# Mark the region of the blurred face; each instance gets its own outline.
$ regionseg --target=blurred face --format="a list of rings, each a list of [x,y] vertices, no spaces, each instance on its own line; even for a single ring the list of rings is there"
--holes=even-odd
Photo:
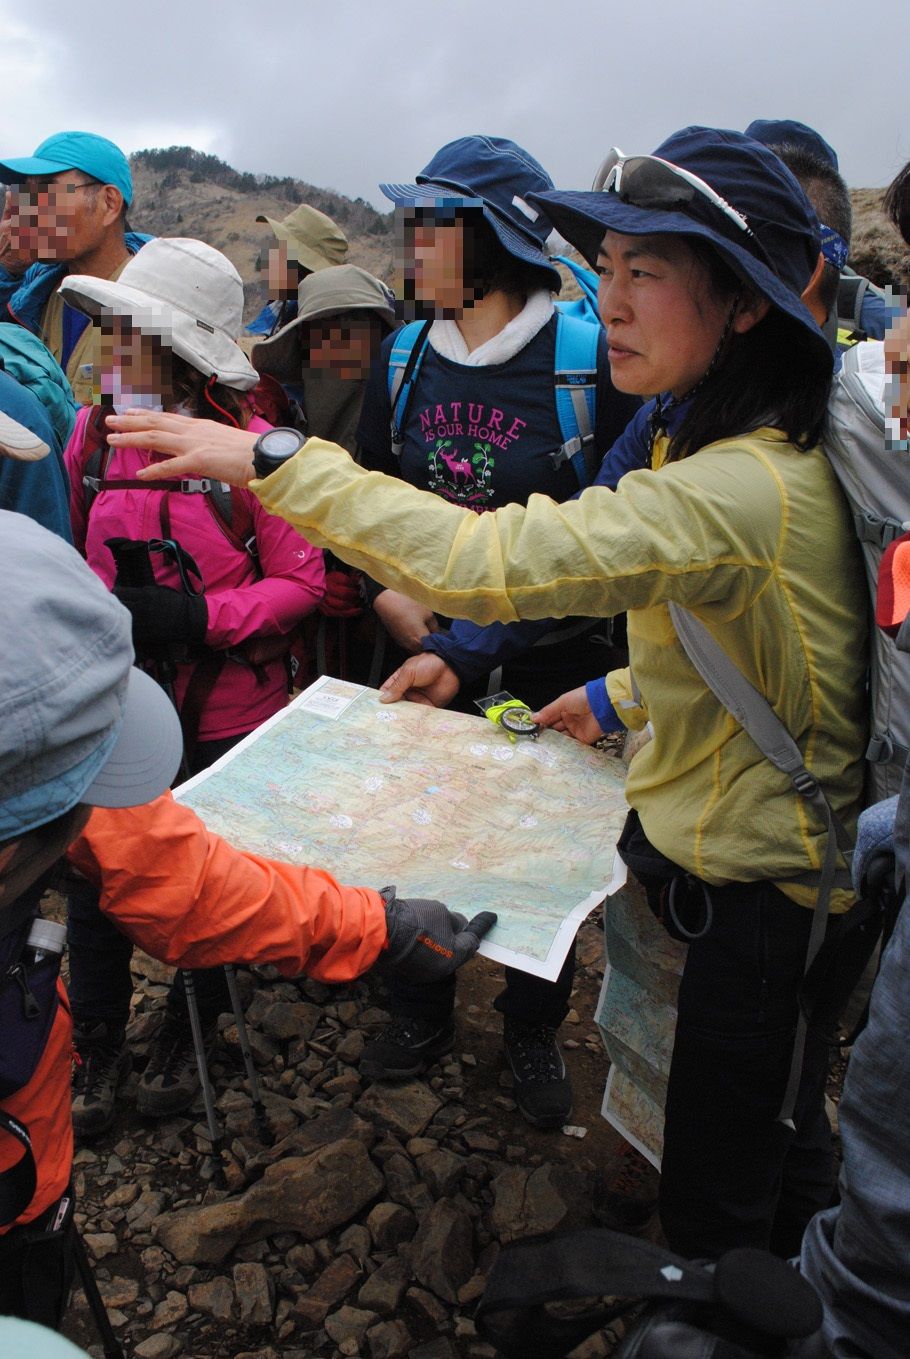
[[[471,272],[466,266],[464,222],[460,219],[448,217],[435,220],[426,210],[402,209],[396,215],[405,285],[405,297],[421,304],[439,317],[457,320],[476,299],[472,290],[466,290],[465,276]]]
[[[114,186],[100,184],[74,169],[43,179],[30,178],[10,190],[10,238],[14,249],[35,260],[63,262],[78,259],[101,246],[108,228],[121,217],[122,197]]]
[[[885,395],[886,443],[899,443],[907,440],[910,435],[910,314],[905,312],[892,323],[885,336],[884,344],[885,364],[887,379]]]
[[[607,231],[598,255],[599,309],[607,332],[612,382],[621,391],[649,397],[665,391],[682,397],[703,377],[712,361],[735,299],[715,297],[706,268],[682,238],[671,235],[629,236]]]
[[[286,242],[280,242],[269,249],[267,260],[268,291],[270,297],[281,299],[296,297],[300,281],[311,271],[304,268],[295,260],[289,259]]]
[[[310,325],[303,338],[304,364],[308,369],[333,372],[342,379],[353,380],[365,379],[381,345],[382,329],[378,320],[366,312],[349,312],[320,319]]]
[[[99,362],[101,395],[119,410],[133,406],[148,409],[160,409],[169,405],[173,399],[171,379],[171,352],[159,336],[142,333],[131,324],[129,318],[114,316],[102,318]]]

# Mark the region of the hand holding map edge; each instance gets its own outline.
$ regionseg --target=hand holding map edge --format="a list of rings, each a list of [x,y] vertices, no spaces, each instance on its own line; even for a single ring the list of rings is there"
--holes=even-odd
[[[441,902],[428,899],[398,899],[394,887],[385,887],[380,893],[386,904],[388,947],[375,964],[387,973],[393,972],[397,978],[416,983],[428,983],[443,980],[476,953],[482,939],[497,921],[496,913],[483,911],[468,922],[461,913],[452,912]]]

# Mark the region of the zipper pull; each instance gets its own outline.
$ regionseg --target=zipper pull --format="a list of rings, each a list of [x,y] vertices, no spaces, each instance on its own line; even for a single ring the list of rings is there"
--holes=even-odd
[[[25,1019],[34,1019],[40,1015],[40,1007],[29,988],[25,973],[21,964],[17,964],[14,968],[10,969],[7,975],[19,988],[22,993],[23,1010]]]

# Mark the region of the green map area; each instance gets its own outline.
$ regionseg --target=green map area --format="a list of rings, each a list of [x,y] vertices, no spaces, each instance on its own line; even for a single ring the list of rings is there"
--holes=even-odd
[[[538,740],[515,741],[486,719],[410,703],[382,705],[375,690],[324,677],[213,767],[184,785],[177,793],[211,828],[242,848],[273,858],[323,867],[348,884],[395,885],[401,896],[435,896],[469,917],[481,910],[496,910],[499,920],[480,952],[545,977],[556,978],[578,924],[603,895],[626,810],[622,762],[560,734],[545,730]]]

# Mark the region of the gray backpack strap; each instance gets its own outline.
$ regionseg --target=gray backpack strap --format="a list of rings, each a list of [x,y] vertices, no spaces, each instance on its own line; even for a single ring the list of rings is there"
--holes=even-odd
[[[700,620],[678,604],[671,602],[668,606],[671,620],[688,659],[718,700],[742,726],[768,760],[788,777],[792,786],[813,808],[827,829],[825,854],[818,882],[816,902],[807,950],[804,975],[809,971],[823,943],[829,915],[830,895],[835,882],[838,850],[850,866],[853,844],[843,824],[830,805],[814,775],[807,769],[798,746],[763,695],[749,682]],[[793,1114],[800,1080],[808,1024],[804,1007],[800,1007],[791,1066],[778,1120],[793,1129]]]

